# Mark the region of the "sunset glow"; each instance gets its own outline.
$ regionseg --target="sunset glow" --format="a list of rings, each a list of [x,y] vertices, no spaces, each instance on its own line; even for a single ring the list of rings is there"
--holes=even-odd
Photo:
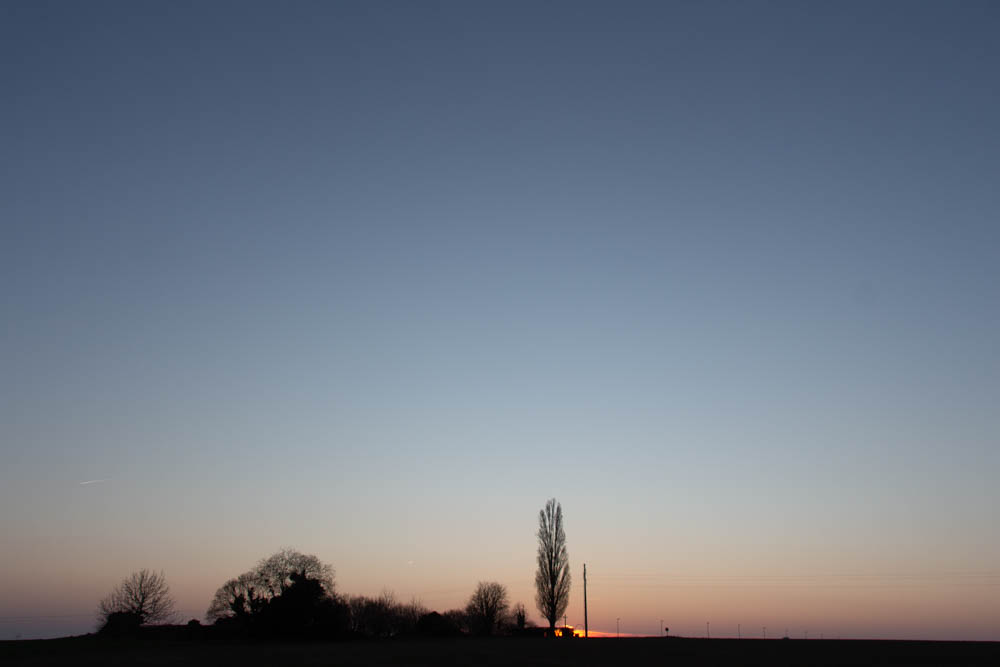
[[[409,620],[447,611],[455,633],[514,633],[507,612],[520,602],[530,624],[548,627],[548,616],[598,637],[685,637],[1000,640],[1000,1],[491,2],[5,1],[0,7],[3,82],[0,229],[0,641],[85,634],[98,629],[98,603],[131,572],[164,572],[181,624],[205,618],[217,590],[285,547],[314,556],[336,571],[316,607],[327,611],[360,595],[411,604]],[[569,601],[564,615],[536,608],[540,510],[551,497],[564,509]],[[511,607],[477,631],[463,614],[480,582],[500,583]]]

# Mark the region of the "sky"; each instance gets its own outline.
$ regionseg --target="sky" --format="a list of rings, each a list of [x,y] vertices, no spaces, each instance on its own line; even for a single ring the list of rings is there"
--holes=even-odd
[[[500,580],[538,623],[533,591],[538,510],[553,496],[563,505],[573,584],[567,621],[582,626],[582,566],[587,563],[590,626],[597,630],[699,636],[800,636],[1000,640],[1000,419],[996,407],[1000,389],[1000,5],[994,2],[59,2],[7,0],[0,5],[0,541],[0,640],[92,632],[98,600],[134,569],[164,570],[182,618],[202,618],[216,587],[284,546],[332,563],[341,593],[374,595],[385,589],[439,610],[462,606],[479,580]]]

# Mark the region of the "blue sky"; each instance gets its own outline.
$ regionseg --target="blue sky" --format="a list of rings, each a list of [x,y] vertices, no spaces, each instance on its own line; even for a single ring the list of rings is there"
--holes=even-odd
[[[189,613],[200,615],[218,584],[285,544],[316,553],[336,567],[342,590],[375,593],[384,585],[438,607],[459,606],[479,579],[500,579],[530,603],[536,512],[553,494],[563,502],[579,607],[580,564],[612,577],[594,619],[609,629],[632,609],[694,633],[712,618],[784,628],[807,616],[816,633],[1000,639],[996,611],[1000,534],[996,527],[1000,308],[998,9],[992,2],[820,3],[132,3],[6,2],[0,10],[0,77],[3,83],[0,222],[0,503],[6,558],[0,616],[0,636],[87,630],[96,600],[132,568],[164,568]],[[847,573],[879,581],[823,598],[825,577]],[[663,601],[649,592],[677,585],[680,576],[710,582]],[[764,606],[725,586],[733,575],[760,588]],[[768,589],[773,576],[793,576],[796,596]],[[900,573],[916,577],[914,586],[882,586]],[[79,613],[69,630],[45,619]],[[53,579],[44,595],[20,582]]]

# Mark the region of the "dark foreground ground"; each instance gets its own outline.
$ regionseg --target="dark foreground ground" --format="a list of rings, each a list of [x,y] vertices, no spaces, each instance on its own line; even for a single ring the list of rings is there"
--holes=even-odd
[[[414,665],[489,665],[493,666],[632,665],[979,665],[1000,666],[1000,643],[815,640],[748,640],[656,638],[544,640],[522,638],[415,640],[375,642],[357,641],[333,643],[268,643],[168,640],[112,640],[88,636],[67,639],[0,642],[0,665],[202,665],[214,667],[231,664],[246,667],[269,665],[393,666]]]

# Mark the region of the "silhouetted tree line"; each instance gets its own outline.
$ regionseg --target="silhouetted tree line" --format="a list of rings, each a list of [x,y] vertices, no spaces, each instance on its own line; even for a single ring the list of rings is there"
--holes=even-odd
[[[506,587],[498,582],[479,582],[464,608],[440,612],[430,611],[418,601],[398,602],[391,591],[383,591],[378,597],[344,596],[336,591],[333,568],[316,557],[290,549],[284,549],[258,562],[254,568],[223,583],[214,595],[205,616],[212,626],[204,627],[195,619],[185,626],[188,634],[228,637],[326,639],[351,637],[381,639],[412,635],[443,636],[516,634],[527,632],[530,625],[524,605],[519,602],[511,609]],[[124,579],[99,605],[100,633],[115,636],[137,634],[144,625],[170,623],[174,618],[174,602],[163,574],[143,569]],[[551,627],[568,602],[569,576],[561,509],[553,498],[540,513],[537,583],[537,604]]]
[[[399,603],[391,591],[384,591],[376,598],[359,595],[349,597],[347,601],[349,612],[350,631],[355,635],[376,638],[388,638],[396,636],[415,634],[420,618],[428,614],[429,610],[416,600],[406,603]]]
[[[509,609],[506,587],[496,582],[480,582],[465,607],[440,613],[430,611],[418,601],[399,602],[391,591],[384,591],[377,597],[340,595],[335,588],[332,568],[314,556],[285,549],[261,561],[251,570],[225,582],[214,594],[206,615],[212,626],[204,628],[194,619],[187,625],[187,631],[224,637],[318,639],[357,638],[383,639],[419,635],[441,637],[452,636],[510,634],[526,626],[523,604],[518,604],[513,613]],[[173,603],[164,575],[142,570],[125,579],[100,605],[101,633],[112,636],[135,635],[147,623],[173,621]]]

